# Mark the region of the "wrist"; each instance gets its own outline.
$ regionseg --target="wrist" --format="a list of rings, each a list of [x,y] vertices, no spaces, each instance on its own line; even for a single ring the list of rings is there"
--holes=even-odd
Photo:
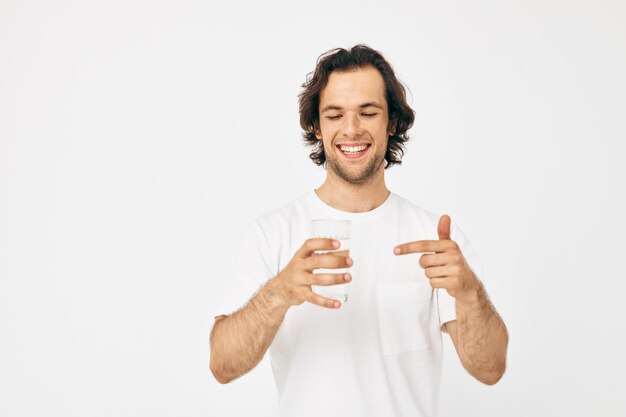
[[[260,290],[259,294],[263,299],[266,306],[272,311],[285,313],[291,305],[287,297],[286,291],[277,276],[267,281],[265,285]]]
[[[483,288],[479,280],[475,277],[475,282],[464,291],[456,297],[457,308],[471,309],[479,307],[483,305],[484,303],[485,296]]]

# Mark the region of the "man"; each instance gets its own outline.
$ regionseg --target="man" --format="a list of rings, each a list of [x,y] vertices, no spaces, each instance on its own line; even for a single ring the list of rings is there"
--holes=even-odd
[[[388,191],[384,178],[384,169],[399,163],[415,115],[406,102],[405,90],[381,54],[361,44],[349,50],[336,49],[320,57],[315,70],[309,77],[300,96],[300,114],[305,140],[314,147],[311,157],[318,165],[325,164],[327,175],[322,186],[257,219],[245,236],[233,279],[240,294],[239,308],[248,297],[248,303],[234,313],[217,317],[211,336],[210,368],[219,383],[229,382],[255,368],[269,347],[271,363],[278,389],[280,416],[436,416],[442,360],[442,331],[449,334],[465,369],[482,383],[495,384],[505,371],[508,337],[505,325],[497,314],[479,280],[480,266],[472,247],[447,215],[439,217]],[[349,258],[314,252],[338,249],[338,241],[310,237],[309,224],[315,218],[347,219],[352,221],[352,244]],[[315,293],[311,285],[327,286],[349,283],[350,300],[343,304]],[[336,269],[350,267],[350,273],[314,274],[315,268]]]

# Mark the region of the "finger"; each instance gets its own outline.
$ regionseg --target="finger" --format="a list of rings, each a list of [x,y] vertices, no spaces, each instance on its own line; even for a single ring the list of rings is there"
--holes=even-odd
[[[439,219],[438,226],[438,235],[440,240],[450,240],[450,233],[451,219],[448,215],[444,215]]]
[[[420,241],[410,242],[399,245],[394,248],[394,253],[397,255],[402,255],[412,253],[417,253],[432,252],[439,253],[447,251],[452,249],[455,245],[453,241],[449,240],[422,240]]]
[[[425,275],[430,279],[437,278],[444,278],[448,276],[450,272],[448,267],[444,266],[436,266],[438,267],[433,267],[425,268],[424,271]]]
[[[323,273],[325,274],[308,274],[308,285],[327,286],[340,284],[344,284],[351,281],[351,276],[349,273],[331,274]]]
[[[426,268],[436,266],[442,266],[448,264],[452,262],[454,258],[447,253],[436,253],[434,254],[427,254],[421,255],[419,260],[419,264],[422,268]]]
[[[343,254],[328,253],[324,254],[319,254],[313,255],[309,257],[305,260],[305,268],[310,271],[314,269],[324,268],[328,269],[332,269],[345,268],[352,266],[353,263],[351,258],[346,256],[342,256]]]
[[[429,282],[432,288],[446,288],[448,284],[447,281],[449,280],[445,278],[433,278],[429,280]]]
[[[315,293],[311,290],[308,294],[306,299],[309,303],[317,305],[323,307],[334,309],[341,307],[341,303],[337,300],[330,299],[319,295]]]
[[[323,250],[334,250],[339,248],[340,242],[337,240],[329,238],[311,238],[306,240],[300,249],[296,253],[297,256],[303,257],[307,257],[311,255],[316,251]]]

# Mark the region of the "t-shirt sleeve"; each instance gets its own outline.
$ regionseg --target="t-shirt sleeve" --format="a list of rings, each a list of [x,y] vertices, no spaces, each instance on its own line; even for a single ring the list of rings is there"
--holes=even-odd
[[[475,250],[457,226],[453,223],[451,227],[451,239],[455,241],[459,246],[461,251],[465,258],[470,268],[481,281],[484,281],[482,266]],[[438,305],[440,324],[442,328],[445,323],[456,320],[456,316],[455,299],[444,289],[435,289]]]
[[[223,276],[224,281],[218,298],[218,302],[214,312],[214,317],[231,314],[245,305],[265,282],[274,275],[269,265],[269,248],[266,237],[257,221],[253,221],[248,227],[240,239],[230,260],[230,266]]]

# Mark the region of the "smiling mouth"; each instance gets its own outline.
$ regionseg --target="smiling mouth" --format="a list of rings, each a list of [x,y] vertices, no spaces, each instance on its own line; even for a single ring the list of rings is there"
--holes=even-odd
[[[343,145],[339,144],[341,145],[336,145],[337,149],[347,158],[352,159],[358,158],[367,152],[367,151],[371,145],[370,144],[354,145],[353,146],[347,145]]]

